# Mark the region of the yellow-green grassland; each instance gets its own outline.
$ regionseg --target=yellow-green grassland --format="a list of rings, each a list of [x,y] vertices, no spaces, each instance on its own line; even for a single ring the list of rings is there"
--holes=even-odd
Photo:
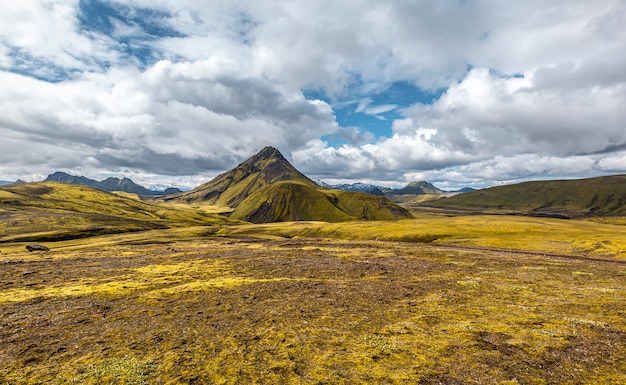
[[[417,212],[414,219],[384,221],[306,222],[251,224],[217,216],[221,209],[141,200],[135,197],[85,190],[70,191],[56,184],[11,187],[1,191],[0,262],[0,384],[521,384],[626,384],[626,227],[621,219],[572,220],[499,215],[452,216]],[[24,247],[36,241],[50,248],[48,252],[28,252]],[[74,200],[76,191],[84,196]]]

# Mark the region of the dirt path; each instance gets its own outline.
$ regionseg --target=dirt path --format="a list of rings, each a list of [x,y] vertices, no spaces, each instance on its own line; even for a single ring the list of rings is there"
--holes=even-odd
[[[429,247],[459,251],[486,252],[494,254],[498,253],[507,255],[530,256],[547,257],[555,259],[587,261],[618,264],[619,265],[626,265],[626,260],[606,257],[594,257],[582,255],[553,253],[537,251],[501,248],[478,246],[448,245],[444,244],[428,244]]]

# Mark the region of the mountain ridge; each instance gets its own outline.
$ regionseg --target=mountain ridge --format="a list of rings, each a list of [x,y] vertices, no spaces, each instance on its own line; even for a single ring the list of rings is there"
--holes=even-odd
[[[155,196],[168,194],[166,191],[161,192],[150,190],[134,182],[130,179],[125,177],[121,179],[114,177],[109,177],[101,181],[94,180],[83,176],[75,176],[61,171],[57,171],[48,175],[44,182],[55,182],[87,186],[103,191],[111,192],[116,191],[121,191],[136,194],[142,196]],[[181,191],[175,188],[176,191],[170,190],[169,194],[176,193]]]
[[[456,190],[444,190],[440,189],[428,181],[414,181],[399,189],[364,183],[360,182],[340,184],[329,184],[317,179],[316,183],[322,187],[346,191],[362,192],[374,195],[383,195],[388,197],[396,195],[438,195],[462,193],[474,191],[476,190],[472,188],[466,187]]]
[[[388,194],[399,195],[408,195],[406,194],[417,195],[429,194],[436,195],[441,195],[445,193],[444,191],[436,187],[432,184],[426,181],[415,181],[411,182],[404,187],[400,189],[391,189]]]
[[[384,194],[382,190],[384,188],[376,185],[359,182],[348,184],[341,184],[331,185],[322,181],[316,181],[317,184],[325,188],[339,190],[365,193],[373,195],[383,196]]]

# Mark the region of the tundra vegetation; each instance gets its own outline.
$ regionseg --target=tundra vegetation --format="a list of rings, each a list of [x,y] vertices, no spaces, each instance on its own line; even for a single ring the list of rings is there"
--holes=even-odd
[[[626,262],[624,253],[625,226],[592,222],[500,216],[496,218],[423,216],[407,221],[328,223],[235,224],[177,227],[47,242],[51,252],[29,254],[23,241],[0,244],[0,384],[242,384],[366,384],[377,383],[402,384],[552,384],[616,384],[626,382]],[[540,250],[547,246],[561,255],[530,255],[522,250]],[[477,245],[485,249],[463,249],[458,245]],[[517,250],[491,250],[491,246]]]
[[[300,177],[264,184],[289,167],[274,160],[271,167],[259,168],[257,163],[243,162],[236,173],[226,174],[195,192],[157,201],[52,182],[0,186],[0,385],[41,384],[626,384],[626,222],[619,215],[565,220],[514,215],[450,215],[445,205],[404,215],[389,202],[379,203],[380,196],[362,200],[360,194],[314,188]],[[256,224],[237,220],[259,211],[277,221],[319,213],[318,207],[328,207],[329,221],[285,222]],[[311,199],[296,205],[289,194],[293,191]],[[234,202],[232,206],[216,205],[202,196]],[[271,203],[260,191],[281,192]],[[232,191],[245,191],[246,198],[233,200]],[[587,210],[589,201],[567,209]],[[391,212],[395,220],[376,216]],[[590,197],[594,205],[604,199]],[[607,204],[620,200],[615,195]]]

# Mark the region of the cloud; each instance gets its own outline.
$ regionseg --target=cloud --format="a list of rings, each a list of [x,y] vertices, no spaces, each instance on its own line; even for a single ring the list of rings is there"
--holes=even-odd
[[[543,67],[522,76],[506,76],[491,70],[476,68],[470,71],[461,82],[451,85],[439,99],[430,105],[418,104],[404,110],[405,118],[394,120],[392,136],[361,147],[348,146],[302,155],[296,158],[314,173],[327,169],[345,179],[348,175],[365,176],[378,180],[407,179],[428,175],[439,180],[444,176],[474,183],[478,180],[509,181],[549,176],[595,175],[605,170],[623,170],[622,156],[603,158],[626,145],[626,114],[619,101],[626,100],[626,84],[617,81],[604,85],[601,80],[581,82],[577,87],[559,88],[546,87],[544,73],[537,79],[536,73],[545,71]],[[341,165],[335,170],[331,164]]]
[[[608,172],[621,172],[623,173],[626,168],[626,151],[621,151],[602,159],[598,163],[598,167],[602,170]]]
[[[365,113],[369,115],[377,115],[381,114],[395,110],[398,106],[399,105],[393,104],[386,104],[382,105],[378,105],[369,107],[365,109]]]
[[[535,74],[544,70],[540,68],[522,77],[504,77],[485,69],[473,69],[462,82],[451,86],[441,98],[431,105],[417,105],[405,112],[412,120],[412,125],[396,126],[399,132],[404,133],[424,127],[436,129],[437,133],[432,138],[432,142],[452,150],[461,150],[469,154],[508,154],[531,153],[563,155],[577,155],[602,152],[609,148],[626,144],[626,112],[617,101],[626,100],[626,83],[617,82],[604,86],[597,81],[568,89],[544,87],[544,79],[537,80]]]
[[[0,130],[6,135],[16,137],[24,142],[57,145],[56,151],[49,151],[50,159],[67,159],[72,147],[80,147],[83,157],[93,157],[101,168],[130,167],[158,174],[185,175],[227,168],[269,143],[281,148],[298,149],[320,134],[330,134],[337,128],[330,107],[322,101],[307,100],[299,93],[290,93],[267,81],[236,76],[214,68],[212,63],[180,63],[160,62],[143,73],[133,69],[112,70],[103,74],[89,74],[77,81],[49,83],[14,74],[0,73],[0,81],[8,87],[0,95]],[[3,163],[30,150],[24,148],[0,155]],[[48,167],[57,164],[48,159],[44,163]]]
[[[70,76],[77,71],[87,71],[99,69],[103,63],[111,63],[119,61],[118,53],[108,49],[111,42],[102,36],[78,33],[78,1],[35,0],[26,2],[8,2],[3,4],[0,16],[0,51],[3,51],[2,67],[46,79],[57,80]]]
[[[401,1],[259,1],[127,0],[37,0],[4,4],[0,19],[0,96],[0,175],[37,174],[57,168],[81,168],[86,174],[117,170],[149,179],[149,175],[208,175],[231,167],[265,145],[275,145],[311,176],[396,182],[418,177],[455,178],[477,185],[549,175],[573,176],[626,171],[622,157],[626,140],[626,49],[626,30],[622,27],[626,14],[626,3],[615,1],[496,2],[484,0],[455,2]],[[431,103],[411,103],[377,98],[398,81],[431,95],[441,95]],[[347,114],[339,127],[332,109],[348,99],[357,114]],[[386,120],[384,130],[371,126],[360,127],[350,119],[360,114],[374,124],[370,116]],[[304,97],[303,89],[317,89],[326,101]],[[341,138],[344,145],[333,149],[322,138]]]

